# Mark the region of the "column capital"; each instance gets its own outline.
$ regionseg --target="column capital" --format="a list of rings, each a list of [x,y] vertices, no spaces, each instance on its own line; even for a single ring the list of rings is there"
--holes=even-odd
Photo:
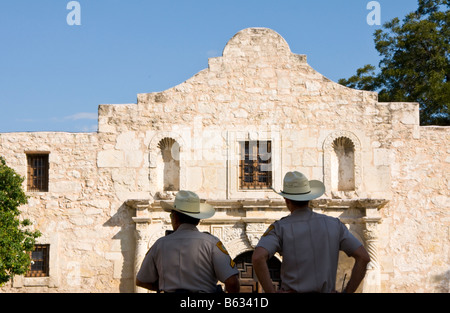
[[[154,200],[149,199],[131,199],[126,201],[126,205],[130,208],[136,210],[136,215],[132,218],[135,223],[151,223],[151,219],[149,209]]]

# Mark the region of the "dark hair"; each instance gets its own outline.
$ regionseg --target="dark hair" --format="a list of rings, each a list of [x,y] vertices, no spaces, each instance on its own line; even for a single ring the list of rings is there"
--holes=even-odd
[[[309,205],[309,201],[297,201],[291,200],[289,199],[294,207],[300,207],[307,206]]]
[[[187,223],[187,224],[191,224],[195,226],[199,225],[200,219],[197,219],[184,214],[174,210],[172,212],[173,215],[174,213],[178,216],[180,224]]]

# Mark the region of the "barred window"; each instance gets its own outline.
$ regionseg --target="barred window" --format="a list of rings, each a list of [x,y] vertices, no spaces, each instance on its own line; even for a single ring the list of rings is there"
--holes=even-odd
[[[27,154],[28,167],[27,174],[27,190],[31,192],[48,192],[48,186],[49,174],[48,176],[49,168],[49,154],[29,153],[31,154]]]
[[[271,141],[246,141],[240,143],[240,185],[240,189],[245,190],[268,189],[272,188]]]
[[[49,277],[49,255],[50,245],[35,245],[34,251],[30,252],[31,262],[30,268],[25,277]]]

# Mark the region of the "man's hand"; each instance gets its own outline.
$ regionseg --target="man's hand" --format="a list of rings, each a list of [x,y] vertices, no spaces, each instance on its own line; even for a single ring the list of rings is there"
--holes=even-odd
[[[158,286],[159,285],[158,282],[154,283],[146,283],[142,282],[137,279],[136,280],[136,286],[140,287],[153,291],[159,291]]]

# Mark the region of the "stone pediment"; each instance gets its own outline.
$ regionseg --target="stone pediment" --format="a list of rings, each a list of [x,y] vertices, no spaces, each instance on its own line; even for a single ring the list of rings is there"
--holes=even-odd
[[[306,55],[292,53],[288,44],[284,38],[276,32],[267,28],[248,28],[239,32],[229,40],[224,49],[222,56],[209,59],[209,67],[183,83],[165,91],[156,93],[138,94],[138,104],[158,104],[162,103],[166,106],[172,103],[184,103],[192,109],[196,106],[200,113],[213,113],[215,109],[207,106],[220,107],[219,103],[231,105],[233,109],[253,98],[252,102],[259,107],[261,103],[291,103],[306,96],[318,98],[323,97],[333,97],[337,95],[342,99],[342,92],[355,100],[363,101],[368,98],[377,102],[377,93],[355,90],[336,84],[308,65]],[[260,99],[254,102],[255,97]]]

